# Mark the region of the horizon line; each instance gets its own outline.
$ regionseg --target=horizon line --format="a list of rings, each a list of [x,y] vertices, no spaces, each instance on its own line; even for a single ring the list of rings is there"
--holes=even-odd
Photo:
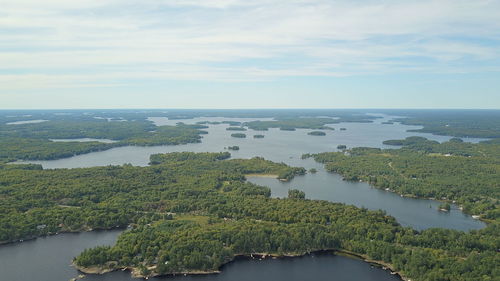
[[[376,107],[372,108],[368,107],[364,108],[336,108],[330,107],[326,108],[302,108],[298,107],[280,108],[139,108],[125,107],[123,108],[0,108],[0,111],[23,111],[27,110],[38,111],[45,111],[68,110],[72,111],[81,110],[219,110],[223,111],[236,110],[500,110],[500,108],[436,108],[431,107],[425,108],[413,108],[403,107],[399,108],[395,107],[387,108],[378,108]]]

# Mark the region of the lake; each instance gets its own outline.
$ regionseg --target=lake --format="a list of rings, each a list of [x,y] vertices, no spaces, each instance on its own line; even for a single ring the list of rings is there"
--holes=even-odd
[[[271,187],[273,197],[285,197],[289,188],[297,188],[305,191],[307,198],[340,202],[370,209],[382,209],[394,217],[403,225],[419,229],[438,227],[466,230],[482,228],[485,224],[459,211],[455,205],[449,214],[437,211],[438,201],[405,198],[393,193],[373,188],[365,183],[343,181],[339,175],[326,172],[322,166],[311,159],[301,160],[301,154],[331,151],[336,151],[337,145],[344,144],[349,147],[364,146],[387,148],[395,148],[383,145],[382,141],[389,139],[400,139],[416,135],[439,141],[446,141],[451,137],[405,132],[409,129],[418,129],[418,126],[407,126],[399,124],[384,124],[390,117],[385,116],[373,123],[346,123],[329,125],[336,130],[326,132],[326,136],[310,136],[306,134],[312,130],[281,131],[277,129],[266,131],[245,131],[247,138],[232,138],[227,124],[210,125],[201,143],[173,146],[138,147],[134,146],[122,147],[51,161],[30,161],[41,164],[46,168],[68,168],[110,165],[118,165],[129,163],[139,166],[147,166],[150,154],[180,151],[209,152],[227,151],[225,147],[237,145],[241,149],[237,151],[231,151],[233,158],[249,158],[257,156],[291,165],[317,169],[318,173],[299,176],[289,182],[283,183],[273,178],[249,177],[248,181]],[[215,281],[237,280],[290,281],[317,280],[344,281],[395,281],[400,279],[386,271],[359,260],[330,254],[316,254],[293,259],[239,260],[225,265],[221,274],[205,276],[181,276],[155,279],[182,281],[186,280]],[[70,266],[70,260],[84,249],[100,245],[114,245],[120,230],[72,234],[61,234],[13,244],[0,246],[0,269],[2,280],[17,281],[33,280],[42,281],[68,280],[78,275],[77,271]],[[150,119],[158,125],[171,125],[181,122],[191,124],[201,121],[246,121],[250,119],[234,118],[198,118],[182,120],[170,120],[159,117]],[[103,275],[87,275],[84,280],[103,281],[133,281],[129,273],[121,271]],[[253,139],[254,134],[261,134],[266,137],[262,139]],[[476,142],[481,139],[467,139],[467,141]],[[346,128],[345,132],[339,129]]]
[[[406,130],[421,128],[417,126],[409,126],[398,124],[381,124],[392,118],[386,115],[372,123],[344,123],[328,125],[336,130],[326,130],[326,136],[308,136],[309,129],[298,129],[294,131],[283,131],[276,129],[261,131],[248,130],[241,132],[246,134],[248,138],[234,138],[230,136],[235,131],[227,131],[228,124],[209,125],[208,134],[204,135],[201,143],[172,146],[156,146],[150,147],[128,146],[56,160],[29,162],[40,164],[46,169],[57,168],[70,168],[130,164],[141,166],[148,166],[150,154],[186,151],[201,152],[211,152],[228,151],[224,148],[235,145],[241,148],[237,151],[230,151],[233,158],[248,158],[260,156],[273,161],[286,163],[290,165],[317,169],[318,173],[298,177],[287,183],[282,183],[275,179],[265,178],[248,178],[252,182],[270,187],[274,197],[286,197],[288,189],[295,188],[305,191],[307,198],[326,200],[349,204],[374,210],[381,209],[393,216],[403,225],[420,230],[432,227],[440,227],[467,231],[484,227],[484,223],[462,213],[457,206],[452,206],[452,211],[445,213],[437,210],[439,202],[431,200],[406,198],[390,192],[373,188],[367,184],[343,181],[339,175],[326,172],[322,165],[310,159],[302,160],[301,154],[331,151],[337,151],[337,145],[342,144],[352,147],[362,146],[386,148],[395,148],[381,144],[386,139],[400,139],[416,135],[443,142],[450,139],[450,136],[440,136],[422,133],[411,133]],[[219,122],[228,120],[243,122],[254,120],[250,118],[198,118],[179,120],[169,120],[163,117],[149,118],[158,125],[174,125],[178,122],[189,124],[204,121]],[[252,138],[256,133],[266,136],[261,139]],[[483,139],[467,139],[467,141],[477,142]]]
[[[284,280],[289,281],[317,280],[342,281],[395,281],[400,279],[386,271],[359,260],[331,254],[314,254],[298,258],[254,260],[250,259],[241,259],[223,266],[221,274],[202,276],[185,276],[154,278],[152,279],[157,280],[189,281],[193,280],[206,281],[251,281],[255,280],[268,281]],[[29,280],[44,281],[67,281],[81,274],[70,265],[72,258],[77,255],[86,248],[102,245],[113,245],[122,230],[113,230],[111,231],[99,231],[79,233],[66,233],[13,244],[4,245],[0,247],[0,280],[13,281],[25,281]],[[101,275],[88,275],[82,280],[103,281],[135,281],[139,280],[131,277],[129,272],[120,271]]]
[[[78,138],[76,139],[50,139],[50,141],[55,142],[93,142],[110,143],[116,143],[117,141],[109,139],[105,139],[87,138]]]

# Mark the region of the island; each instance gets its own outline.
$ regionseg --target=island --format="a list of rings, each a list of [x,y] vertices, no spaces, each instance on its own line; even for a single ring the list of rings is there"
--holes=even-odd
[[[451,210],[451,207],[449,203],[442,203],[444,204],[440,204],[438,207],[438,209],[439,211],[448,212]]]
[[[348,147],[345,145],[339,145],[338,144],[337,149],[342,150],[344,150]]]
[[[231,131],[246,131],[247,129],[243,127],[229,127],[227,128],[226,129],[226,130]]]
[[[235,150],[236,151],[240,149],[239,146],[229,146],[228,149],[231,150]]]
[[[239,138],[246,138],[246,134],[242,133],[234,133],[230,135],[232,136],[230,137]]]
[[[266,136],[259,134],[255,135],[254,134],[253,138],[260,139],[264,138]]]
[[[308,132],[307,134],[313,136],[326,136],[326,133],[322,131],[310,131],[312,132]]]

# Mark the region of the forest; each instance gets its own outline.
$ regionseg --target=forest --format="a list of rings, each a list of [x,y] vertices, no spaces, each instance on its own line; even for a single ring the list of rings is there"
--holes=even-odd
[[[259,131],[266,131],[272,128],[278,128],[281,130],[310,129],[334,130],[334,129],[325,125],[330,124],[334,124],[342,122],[359,122],[364,123],[369,122],[373,122],[373,117],[366,115],[356,117],[352,116],[348,118],[338,118],[334,119],[332,118],[314,117],[304,118],[306,117],[298,118],[284,118],[276,120],[270,121],[253,121],[244,123],[243,125],[251,129]]]
[[[346,250],[376,260],[391,264],[393,269],[414,280],[491,280],[498,275],[499,249],[498,224],[492,223],[485,229],[467,233],[453,230],[431,229],[420,232],[400,226],[393,217],[388,216],[382,211],[371,211],[341,204],[306,199],[308,195],[292,190],[288,199],[270,198],[270,189],[249,183],[245,179],[245,174],[281,174],[290,177],[305,173],[304,168],[294,168],[259,158],[247,159],[228,159],[229,153],[182,153],[159,154],[151,157],[151,167],[136,167],[128,165],[89,168],[44,170],[38,165],[3,165],[0,171],[0,196],[4,203],[0,207],[0,240],[5,242],[63,232],[131,226],[120,236],[116,246],[89,248],[74,259],[75,264],[83,270],[87,267],[99,267],[115,269],[133,267],[145,276],[183,272],[216,272],[220,266],[241,254],[264,253],[276,255],[298,255],[322,249]]]
[[[325,136],[326,134],[325,132],[321,131],[312,131],[307,133],[309,134],[307,135],[316,136]]]
[[[99,119],[82,117],[80,118],[50,120],[46,122],[33,124],[22,124],[16,125],[0,124],[0,162],[7,162],[17,160],[52,160],[97,151],[106,150],[115,147],[131,145],[145,146],[162,145],[174,145],[199,142],[202,134],[207,133],[200,129],[207,128],[202,125],[188,125],[180,123],[175,126],[156,126],[147,120],[135,121],[110,121]],[[55,142],[50,139],[77,139],[79,138],[109,139],[117,141],[112,143],[102,143],[97,141],[89,142]]]
[[[446,135],[458,137],[496,138],[500,138],[500,111],[496,110],[388,110],[387,114],[406,116],[401,118],[396,118],[392,120],[407,125],[422,125],[423,129],[414,129],[413,132],[422,132],[440,135]]]
[[[316,161],[323,163],[328,171],[339,173],[347,180],[357,181],[363,180],[377,187],[409,196],[431,198],[456,203],[462,207],[464,211],[470,214],[478,215],[487,220],[498,220],[500,216],[500,144],[482,143],[477,144],[467,143],[455,138],[443,143],[432,141],[419,137],[410,137],[404,140],[390,140],[383,143],[393,145],[403,145],[398,149],[355,148],[342,152],[323,153],[312,155]]]
[[[54,159],[124,145],[180,144],[200,141],[206,125],[216,122],[203,122],[195,125],[155,126],[147,116],[166,116],[172,119],[187,119],[202,116],[250,117],[274,117],[274,121],[223,121],[231,126],[247,126],[256,130],[305,128],[315,130],[326,129],[326,124],[341,122],[370,122],[377,118],[354,111],[278,111],[272,116],[271,111],[171,111],[167,113],[159,111],[135,112],[130,111],[82,112],[72,115],[41,111],[31,115],[15,112],[19,117],[0,116],[0,244],[60,233],[119,228],[125,229],[115,245],[88,249],[75,257],[74,262],[78,269],[98,268],[114,270],[129,268],[143,277],[179,273],[217,272],[221,266],[240,255],[267,254],[279,257],[301,255],[320,250],[345,251],[385,265],[410,280],[451,281],[499,280],[500,272],[500,226],[499,221],[500,143],[495,139],[477,144],[467,143],[456,137],[442,144],[419,137],[385,141],[385,145],[393,145],[396,149],[355,148],[339,145],[344,151],[305,155],[325,164],[326,170],[342,174],[346,180],[366,181],[376,187],[408,196],[434,198],[444,202],[439,208],[447,209],[455,203],[470,214],[477,215],[488,224],[486,228],[467,232],[435,228],[419,231],[399,225],[397,221],[383,211],[374,211],[338,203],[307,199],[307,192],[291,189],[287,198],[271,198],[271,189],[246,182],[245,174],[277,175],[277,180],[287,181],[306,172],[305,168],[296,168],[257,157],[250,159],[231,159],[230,152],[210,153],[196,153],[186,152],[151,155],[149,167],[137,167],[129,165],[86,168],[45,170],[39,165],[5,163],[21,159]],[[416,113],[403,121],[423,125],[427,130],[435,125],[435,133],[442,134],[494,137],[495,119],[474,127],[472,120],[466,125],[456,125],[437,115],[430,121]],[[49,139],[85,138],[112,139],[115,143],[86,142],[54,142]],[[10,121],[46,119],[43,123],[8,125]]]

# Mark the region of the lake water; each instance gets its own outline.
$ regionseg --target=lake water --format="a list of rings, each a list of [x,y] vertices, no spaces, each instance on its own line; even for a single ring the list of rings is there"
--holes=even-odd
[[[366,280],[371,281],[395,281],[400,279],[379,268],[374,267],[362,261],[332,254],[317,254],[297,258],[283,259],[267,259],[262,261],[245,259],[233,262],[224,266],[221,274],[202,276],[184,276],[157,278],[152,280],[163,280],[186,281],[194,280],[205,281],[251,281],[255,280],[268,281],[300,281],[309,280],[350,281]],[[56,235],[18,243],[5,245],[0,247],[0,280],[11,281],[66,281],[77,276],[81,274],[70,265],[72,258],[85,249],[99,245],[113,245],[122,230],[113,230],[111,231],[97,231],[74,234],[70,233]],[[129,272],[120,271],[102,275],[88,275],[82,280],[105,281],[134,281],[141,280],[132,278]]]
[[[113,143],[117,142],[117,141],[109,139],[105,139],[87,138],[78,138],[74,139],[50,139],[50,141],[55,142],[94,142],[109,143]]]
[[[41,120],[35,120],[19,121],[5,123],[8,125],[14,125],[29,124],[33,124],[45,122],[50,121],[48,120],[43,120],[39,119]]]
[[[295,258],[279,259],[268,259],[263,261],[248,259],[242,259],[223,266],[221,274],[201,276],[186,276],[155,278],[152,280],[198,281],[253,281],[257,280],[264,281],[304,281],[308,280],[325,281],[401,281],[400,277],[390,275],[388,271],[372,266],[362,261],[332,254],[315,254],[307,256]],[[84,280],[105,281],[133,281],[138,279],[131,278],[128,272],[115,272],[105,276],[87,276]]]
[[[226,147],[236,145],[240,147],[240,151],[231,151],[233,158],[249,158],[257,156],[291,165],[317,169],[318,173],[297,177],[286,184],[271,178],[248,178],[252,182],[271,187],[273,197],[285,197],[289,188],[297,188],[305,191],[307,198],[341,202],[371,209],[384,209],[403,225],[421,229],[437,226],[462,230],[477,229],[485,225],[481,222],[465,215],[455,208],[449,213],[437,212],[437,201],[404,198],[392,193],[373,188],[365,183],[355,183],[343,181],[339,175],[326,172],[321,165],[310,159],[301,160],[301,154],[329,151],[336,151],[337,145],[344,144],[349,147],[362,146],[394,148],[382,145],[382,141],[389,139],[400,139],[410,136],[417,135],[440,141],[447,141],[450,137],[425,134],[409,133],[405,130],[419,127],[396,124],[381,124],[389,119],[386,117],[373,123],[347,123],[330,125],[336,130],[327,132],[326,136],[310,136],[306,134],[312,130],[281,131],[277,129],[262,132],[250,130],[244,132],[248,138],[241,139],[229,137],[233,131],[227,131],[228,124],[210,125],[201,143],[175,146],[139,147],[132,146],[116,148],[58,160],[31,162],[42,164],[44,168],[66,168],[129,164],[140,166],[147,166],[150,154],[180,151],[209,152],[225,151]],[[327,254],[307,256],[299,258],[257,261],[253,260],[237,261],[224,266],[221,274],[206,276],[183,276],[164,278],[168,280],[189,280],[212,281],[238,280],[291,281],[314,280],[347,281],[363,280],[374,281],[392,281],[400,279],[379,268],[375,268],[364,262],[354,259]],[[77,271],[70,266],[70,260],[84,249],[98,245],[113,245],[120,231],[114,231],[66,234],[6,245],[0,247],[0,280],[19,281],[32,280],[43,281],[68,280],[78,275]],[[84,280],[105,281],[133,281],[129,273],[121,271],[103,275],[87,275]],[[154,118],[155,123],[159,125],[170,125],[180,122],[191,124],[201,121],[245,121],[249,119],[198,118],[183,120],[168,120],[164,118]],[[254,134],[266,135],[264,139],[253,139]],[[481,139],[467,139],[475,143]],[[340,131],[341,126],[348,130]]]
[[[328,125],[336,130],[326,131],[326,136],[308,136],[309,129],[298,129],[294,131],[282,131],[278,129],[271,129],[267,131],[246,130],[247,138],[233,138],[229,136],[235,131],[227,131],[228,124],[209,125],[208,134],[204,135],[201,143],[172,146],[158,146],[148,147],[128,146],[56,160],[29,162],[42,164],[44,168],[68,168],[117,165],[128,163],[138,166],[148,166],[150,154],[182,151],[205,152],[214,152],[223,151],[230,146],[239,146],[240,150],[231,152],[233,158],[248,158],[260,156],[273,161],[286,163],[290,165],[317,169],[318,173],[298,177],[287,183],[282,183],[274,179],[266,178],[248,178],[252,182],[270,187],[274,197],[285,197],[289,188],[297,188],[305,191],[308,198],[325,200],[344,203],[375,210],[381,209],[393,216],[403,225],[420,230],[432,227],[440,227],[461,230],[479,229],[486,225],[482,222],[462,213],[455,205],[449,213],[438,212],[439,202],[431,200],[405,198],[393,193],[373,188],[365,183],[355,183],[343,181],[339,175],[326,172],[322,165],[310,159],[302,160],[301,154],[331,151],[336,151],[337,145],[342,144],[352,147],[362,146],[386,148],[394,148],[394,146],[386,146],[381,143],[388,139],[401,139],[415,135],[422,136],[442,142],[448,140],[450,136],[440,136],[428,134],[406,132],[410,129],[418,129],[418,126],[409,126],[398,124],[381,124],[391,118],[386,116],[373,123],[345,123]],[[171,120],[161,117],[149,118],[158,125],[174,125],[178,122],[192,124],[202,121],[220,122],[229,120],[243,122],[256,119],[240,118],[197,118],[181,120]],[[266,136],[262,139],[253,138],[256,133]],[[482,139],[466,139],[470,141],[476,142]]]
[[[39,238],[19,243],[14,243],[0,246],[0,280],[11,281],[26,281],[30,280],[37,281],[67,281],[71,278],[75,277],[79,274],[71,265],[71,260],[85,249],[101,245],[113,245],[122,230],[113,230],[109,231],[98,231],[78,233],[66,233],[53,236]]]

